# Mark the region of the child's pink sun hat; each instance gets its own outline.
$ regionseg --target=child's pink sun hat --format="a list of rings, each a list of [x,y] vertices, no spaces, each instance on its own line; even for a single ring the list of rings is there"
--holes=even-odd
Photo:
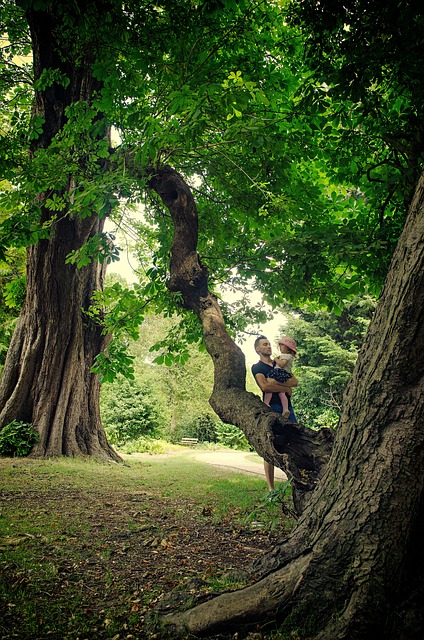
[[[297,349],[297,345],[295,340],[294,339],[287,336],[285,336],[278,340],[278,345],[284,345],[295,352],[296,354]]]

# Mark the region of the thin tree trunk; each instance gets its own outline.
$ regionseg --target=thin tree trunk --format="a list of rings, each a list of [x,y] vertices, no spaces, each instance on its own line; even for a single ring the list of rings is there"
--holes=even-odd
[[[347,391],[340,425],[330,460],[295,529],[287,540],[263,558],[255,567],[258,581],[249,588],[221,596],[185,612],[167,615],[164,619],[180,636],[184,633],[203,635],[223,629],[227,632],[240,626],[271,619],[281,622],[290,614],[290,624],[302,634],[321,640],[356,640],[372,639],[409,640],[421,638],[424,630],[422,599],[424,592],[424,557],[421,541],[424,519],[424,427],[423,365],[424,361],[424,177],[421,177],[384,289]],[[203,288],[201,296],[192,305],[202,319],[207,345],[218,372],[212,401],[217,408],[223,395],[226,399],[223,415],[237,423],[237,412],[248,413],[254,429],[263,429],[268,415],[259,404],[242,393],[240,380],[244,375],[242,358],[225,333],[216,302]],[[185,262],[191,275],[181,286],[188,304],[195,280],[193,276],[196,261],[193,253]],[[275,462],[268,443],[259,437],[253,441],[259,452]],[[166,195],[163,182],[152,182],[172,212],[173,203]],[[291,435],[284,445],[290,458]],[[206,279],[205,269],[197,267],[196,273]]]

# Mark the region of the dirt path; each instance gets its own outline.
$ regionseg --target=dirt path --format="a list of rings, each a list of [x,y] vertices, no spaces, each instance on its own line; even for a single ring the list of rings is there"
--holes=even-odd
[[[193,449],[193,456],[196,460],[217,466],[221,466],[242,472],[254,475],[259,475],[264,477],[263,459],[255,453],[235,450],[229,451],[197,451]],[[277,468],[275,468],[275,476],[276,480],[286,481],[287,477],[284,472]]]

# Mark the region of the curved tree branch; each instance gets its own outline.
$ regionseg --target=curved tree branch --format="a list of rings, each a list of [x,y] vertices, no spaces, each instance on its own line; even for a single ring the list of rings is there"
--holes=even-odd
[[[201,262],[197,252],[198,228],[197,210],[191,190],[180,174],[167,165],[151,172],[148,187],[157,192],[170,212],[174,227],[171,255],[169,290],[181,292],[186,307],[194,311],[201,321],[206,348],[214,363],[214,386],[210,404],[221,419],[240,428],[254,448],[269,462],[284,470],[292,480],[295,508],[299,513],[303,508],[307,495],[315,486],[320,475],[328,460],[332,448],[333,434],[328,428],[317,432],[287,421],[264,404],[257,395],[247,392],[245,388],[246,371],[244,355],[228,334],[217,299],[208,289],[208,270]]]

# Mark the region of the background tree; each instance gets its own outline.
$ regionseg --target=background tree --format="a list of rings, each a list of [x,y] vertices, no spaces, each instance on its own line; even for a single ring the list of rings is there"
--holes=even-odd
[[[344,349],[339,345],[328,335],[322,333],[312,324],[300,319],[289,319],[287,326],[283,330],[298,341],[300,352],[300,359],[295,362],[295,368],[294,372],[299,381],[299,386],[296,390],[295,397],[296,416],[299,421],[311,427],[329,426],[336,427],[343,400],[343,394],[353,370],[357,355],[357,351]]]
[[[243,434],[238,428],[222,423],[213,411],[209,403],[209,398],[213,384],[214,372],[210,356],[196,345],[189,346],[190,356],[186,362],[169,361],[167,366],[158,365],[157,360],[162,361],[168,353],[171,334],[175,340],[181,331],[180,322],[176,317],[170,318],[150,313],[145,316],[139,332],[139,339],[131,342],[129,348],[133,356],[133,380],[126,385],[120,376],[110,384],[102,385],[100,406],[102,418],[108,438],[114,444],[122,444],[130,439],[143,435],[165,439],[169,442],[178,443],[182,437],[196,437],[202,442],[218,442],[226,446],[248,449],[248,444]],[[123,404],[129,413],[129,423],[137,416],[141,416],[140,424],[130,431],[122,411]],[[248,378],[251,390],[258,392],[253,380]],[[125,438],[116,438],[118,430],[125,434]],[[133,385],[139,393],[131,391]],[[134,442],[133,447],[139,446]]]
[[[186,362],[169,361],[168,366],[159,365],[155,360],[163,361],[168,352],[171,333],[175,338],[179,333],[179,321],[176,317],[168,318],[157,314],[147,313],[139,330],[139,338],[131,342],[129,349],[134,358],[132,365],[135,383],[145,389],[156,408],[158,428],[150,430],[171,442],[177,442],[185,436],[209,440],[209,438],[201,438],[199,420],[210,421],[212,425],[218,420],[211,408],[208,401],[213,383],[213,366],[207,353],[199,351],[197,345],[192,346],[190,358]],[[101,397],[102,418],[109,435],[110,420],[104,411],[105,407],[114,404],[117,391],[124,383],[116,381],[102,386]],[[133,397],[131,393],[130,401],[135,411],[144,411],[138,404],[144,397]],[[156,351],[151,350],[152,345],[156,345]]]
[[[118,376],[109,395],[103,398],[101,405],[101,412],[104,425],[109,439],[111,443],[121,445],[144,436],[158,435],[159,418],[154,399],[149,389],[139,383]]]
[[[342,407],[344,391],[353,371],[359,349],[362,344],[376,305],[376,300],[369,296],[363,296],[346,303],[340,316],[325,310],[314,310],[306,307],[293,309],[290,305],[284,305],[287,315],[287,322],[280,330],[281,335],[287,333],[298,341],[300,357],[295,364],[295,374],[300,383],[295,392],[295,405],[297,419],[310,427],[319,428],[325,425],[336,428]]]

